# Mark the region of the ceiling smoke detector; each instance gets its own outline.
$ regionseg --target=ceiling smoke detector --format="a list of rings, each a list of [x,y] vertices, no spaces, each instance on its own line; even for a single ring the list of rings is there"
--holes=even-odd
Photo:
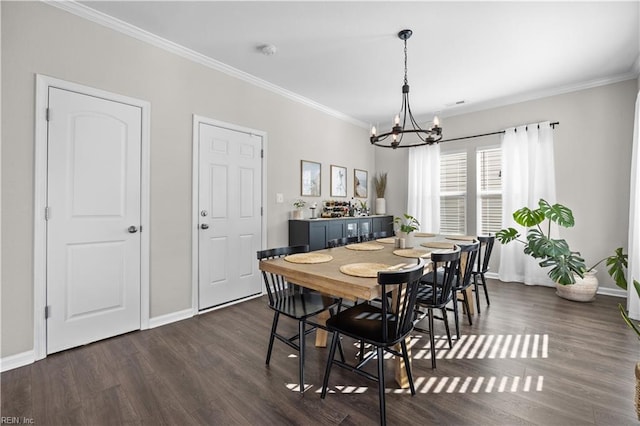
[[[263,55],[267,56],[271,56],[273,55],[277,52],[277,48],[275,45],[271,44],[264,44],[259,46],[258,45],[258,49]]]

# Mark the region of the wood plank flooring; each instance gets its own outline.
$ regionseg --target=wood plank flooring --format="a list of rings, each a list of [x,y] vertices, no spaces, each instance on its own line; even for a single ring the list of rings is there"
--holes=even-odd
[[[1,374],[1,416],[30,420],[39,425],[358,425],[378,423],[377,384],[335,367],[330,378],[331,393],[322,401],[319,394],[328,349],[313,347],[313,339],[307,339],[306,379],[308,388],[302,397],[297,391],[297,359],[289,348],[276,340],[270,366],[264,364],[272,315],[263,297],[159,328],[135,332],[49,356],[40,362]],[[438,352],[437,369],[431,370],[428,334],[416,333],[413,340],[413,371],[418,393],[412,397],[408,391],[397,389],[392,374],[392,361],[387,359],[387,419],[389,424],[518,425],[614,425],[637,424],[634,405],[634,365],[640,358],[640,343],[622,321],[616,306],[622,299],[599,295],[594,303],[575,303],[558,298],[551,288],[488,281],[492,305],[473,317],[473,326],[462,321],[461,338],[450,351],[445,344]],[[356,357],[357,344],[344,340],[346,356]],[[295,333],[296,323],[283,318],[280,326]],[[441,323],[436,322],[436,333],[445,333]]]

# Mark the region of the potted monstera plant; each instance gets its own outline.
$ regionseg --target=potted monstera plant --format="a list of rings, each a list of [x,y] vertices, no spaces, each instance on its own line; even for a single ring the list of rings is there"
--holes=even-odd
[[[516,240],[524,245],[524,253],[538,260],[541,267],[549,268],[548,275],[556,284],[557,294],[561,297],[571,300],[580,301],[592,301],[598,289],[598,282],[595,267],[606,261],[609,275],[613,278],[617,285],[626,288],[626,281],[624,275],[624,271],[627,266],[627,257],[622,248],[616,249],[613,255],[603,258],[588,268],[578,251],[573,251],[565,239],[555,239],[550,236],[551,224],[555,223],[559,226],[567,228],[574,226],[575,222],[572,210],[561,204],[549,204],[545,199],[540,199],[537,208],[522,207],[513,213],[513,217],[516,223],[528,229],[525,239],[521,239],[519,231],[514,228],[501,229],[495,236],[503,245]]]

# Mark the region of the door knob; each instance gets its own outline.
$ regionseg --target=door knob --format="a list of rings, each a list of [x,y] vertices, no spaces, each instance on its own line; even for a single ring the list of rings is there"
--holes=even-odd
[[[137,227],[132,225],[132,226],[129,227],[128,230],[129,233],[136,233],[138,231]]]
[[[204,223],[200,225],[201,229],[205,230],[209,228],[209,225],[205,223]]]

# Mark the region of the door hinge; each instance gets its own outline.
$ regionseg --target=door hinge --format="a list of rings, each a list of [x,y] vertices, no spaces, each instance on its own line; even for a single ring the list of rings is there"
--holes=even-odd
[[[44,215],[45,221],[48,221],[50,217],[50,209],[47,205],[45,208]]]
[[[261,149],[261,158],[264,158],[264,149]]]
[[[46,319],[50,318],[51,314],[51,307],[50,305],[46,305],[45,308],[45,319]]]
[[[261,211],[260,214],[261,212],[260,216],[263,216],[263,208],[261,205]]]
[[[143,230],[143,226],[141,224],[139,227],[140,232],[144,231]]]
[[[46,108],[46,112],[45,115],[47,123],[49,120],[50,122],[50,108]]]

